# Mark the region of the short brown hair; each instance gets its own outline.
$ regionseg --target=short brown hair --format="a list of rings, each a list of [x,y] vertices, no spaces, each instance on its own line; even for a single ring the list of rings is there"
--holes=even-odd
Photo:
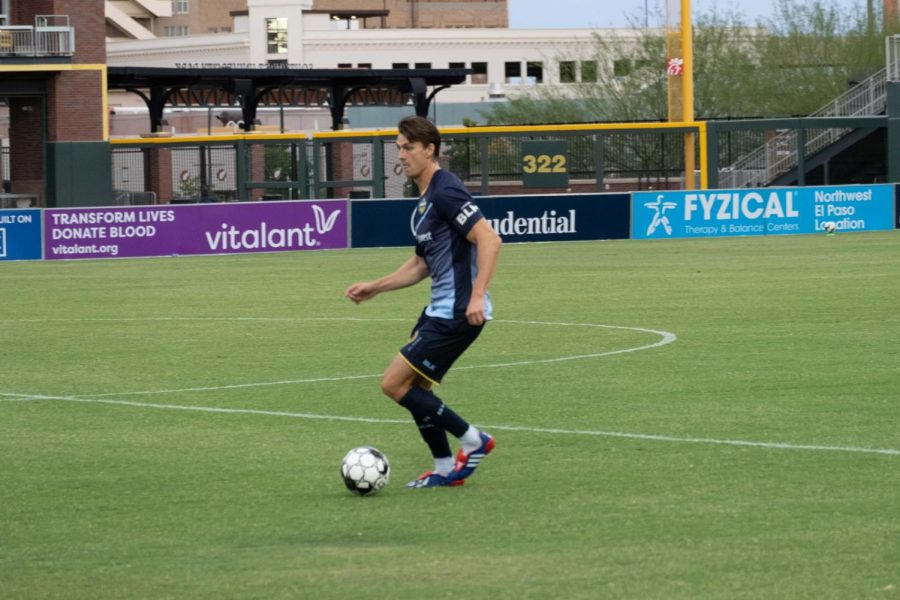
[[[398,125],[399,132],[411,142],[421,142],[425,148],[430,144],[434,145],[434,156],[435,160],[439,156],[441,140],[440,134],[437,128],[432,122],[425,118],[418,116],[407,116],[400,121]]]

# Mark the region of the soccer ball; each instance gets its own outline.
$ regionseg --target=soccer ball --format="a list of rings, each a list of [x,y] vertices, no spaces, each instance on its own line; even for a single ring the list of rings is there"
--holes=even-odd
[[[833,234],[836,230],[836,223],[833,221],[829,221],[824,223],[823,223],[822,227],[824,231],[828,234]]]
[[[358,495],[373,495],[386,486],[389,480],[390,466],[387,457],[380,451],[372,447],[363,446],[351,449],[344,457],[341,463],[340,473],[343,481],[349,491]]]

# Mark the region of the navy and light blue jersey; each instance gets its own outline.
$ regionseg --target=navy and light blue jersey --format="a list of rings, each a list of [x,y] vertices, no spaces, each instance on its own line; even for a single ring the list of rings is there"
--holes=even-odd
[[[416,241],[415,254],[424,258],[432,281],[431,301],[425,311],[428,316],[449,319],[464,317],[471,297],[472,287],[477,275],[477,247],[466,239],[467,234],[483,215],[458,177],[444,170],[437,170],[412,215],[411,228]],[[490,320],[492,313],[492,307],[489,295],[485,293],[485,316]]]

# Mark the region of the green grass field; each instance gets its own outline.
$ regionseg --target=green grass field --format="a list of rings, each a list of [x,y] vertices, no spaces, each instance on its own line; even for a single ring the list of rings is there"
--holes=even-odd
[[[348,283],[385,274],[410,255],[408,249],[82,262],[0,264],[0,348],[0,595],[4,598],[636,598],[900,598],[900,267],[900,233],[883,233],[737,239],[506,245],[493,288],[496,319],[436,391],[458,412],[497,436],[498,448],[463,488],[408,491],[402,485],[430,466],[430,458],[406,412],[379,394],[379,374],[407,336],[428,294],[425,284],[355,305],[341,297]],[[345,491],[338,474],[339,460],[350,447],[374,444],[391,458],[392,482],[378,497],[358,498]]]

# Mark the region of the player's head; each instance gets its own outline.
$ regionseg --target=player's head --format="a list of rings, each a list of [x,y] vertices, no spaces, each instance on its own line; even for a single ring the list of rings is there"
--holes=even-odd
[[[428,151],[429,145],[434,147],[429,151],[431,160],[437,160],[440,150],[441,139],[440,134],[437,128],[432,122],[425,118],[417,116],[409,116],[404,118],[399,122],[398,127],[399,133],[406,138],[406,140],[413,143],[417,142],[422,144],[424,150]]]
[[[402,119],[398,125],[399,132],[397,138],[398,157],[406,175],[413,179],[417,179],[422,175],[431,172],[435,169],[440,145],[440,136],[436,127],[429,121],[421,117],[413,116]]]

